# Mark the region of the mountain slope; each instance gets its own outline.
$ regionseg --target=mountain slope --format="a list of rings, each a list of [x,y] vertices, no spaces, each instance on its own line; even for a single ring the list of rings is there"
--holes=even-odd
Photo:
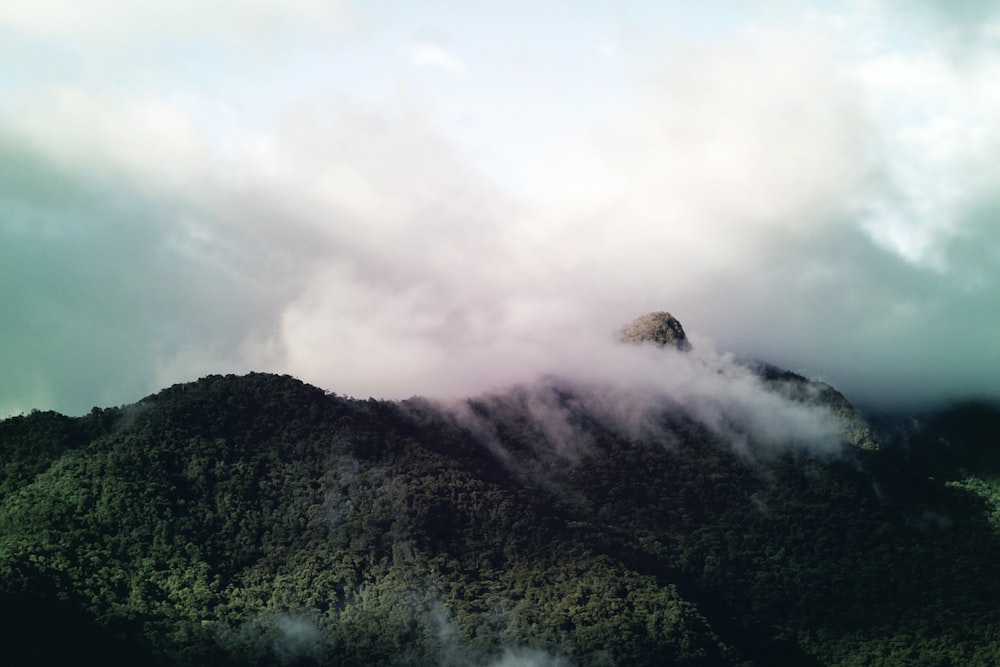
[[[995,664],[999,658],[1000,544],[982,495],[946,477],[929,481],[925,467],[912,474],[912,449],[846,450],[836,456],[814,456],[808,448],[774,450],[751,457],[675,405],[665,405],[641,438],[590,409],[579,388],[552,380],[469,402],[459,410],[419,400],[394,403],[339,398],[282,375],[209,377],[165,390],[126,410],[98,410],[77,420],[46,413],[0,422],[4,493],[0,505],[0,603],[11,638],[9,654],[22,663],[61,664],[66,656],[100,656],[113,664],[455,664],[702,665],[739,664]],[[57,624],[62,642],[46,642],[38,630]]]

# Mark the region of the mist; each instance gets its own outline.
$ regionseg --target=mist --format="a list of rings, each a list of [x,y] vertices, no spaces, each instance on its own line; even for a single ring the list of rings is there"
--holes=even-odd
[[[574,347],[572,359],[587,358],[586,366],[567,362],[552,373],[535,380],[460,400],[431,401],[432,405],[454,423],[472,434],[508,466],[517,470],[534,461],[547,468],[594,453],[595,435],[605,429],[621,437],[655,446],[673,447],[677,441],[675,418],[682,417],[700,424],[713,436],[749,461],[763,460],[776,453],[793,452],[823,459],[843,455],[856,438],[854,416],[837,410],[828,398],[821,395],[827,386],[786,380],[768,380],[754,367],[713,351],[701,340],[691,352],[649,345],[622,344],[609,340],[585,351]],[[530,443],[528,452],[518,451],[518,437]],[[535,470],[544,480],[552,470]]]

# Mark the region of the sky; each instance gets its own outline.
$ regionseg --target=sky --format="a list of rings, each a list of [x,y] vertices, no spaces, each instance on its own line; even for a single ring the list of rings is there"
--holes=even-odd
[[[890,0],[691,2],[647,1],[505,2],[301,0],[36,0],[0,4],[0,416],[44,408],[79,415],[93,407],[130,403],[173,383],[213,373],[281,371],[345,396],[466,396],[559,370],[601,367],[616,330],[642,312],[668,309],[682,322],[696,346],[770,362],[834,385],[861,407],[892,409],[981,396],[1000,397],[1000,3]]]

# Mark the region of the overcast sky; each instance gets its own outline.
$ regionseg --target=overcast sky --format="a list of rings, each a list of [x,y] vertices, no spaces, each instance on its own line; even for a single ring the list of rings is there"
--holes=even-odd
[[[726,2],[600,1],[407,2],[327,0],[34,0],[0,4],[0,415],[52,408],[71,414],[136,400],[172,383],[218,372],[280,371],[342,394],[394,398],[474,393],[552,370],[602,363],[599,350],[621,324],[648,310],[671,310],[700,345],[768,361],[834,384],[856,403],[885,406],[984,395],[1000,399],[1000,10],[996,3],[883,0]]]

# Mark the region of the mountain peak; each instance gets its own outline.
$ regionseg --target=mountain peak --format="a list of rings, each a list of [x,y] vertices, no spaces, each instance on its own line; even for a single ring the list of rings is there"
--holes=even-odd
[[[623,328],[620,333],[619,340],[626,343],[635,343],[652,342],[661,347],[671,346],[683,351],[689,351],[691,347],[681,324],[671,313],[664,311],[658,311],[645,314],[637,318]]]

